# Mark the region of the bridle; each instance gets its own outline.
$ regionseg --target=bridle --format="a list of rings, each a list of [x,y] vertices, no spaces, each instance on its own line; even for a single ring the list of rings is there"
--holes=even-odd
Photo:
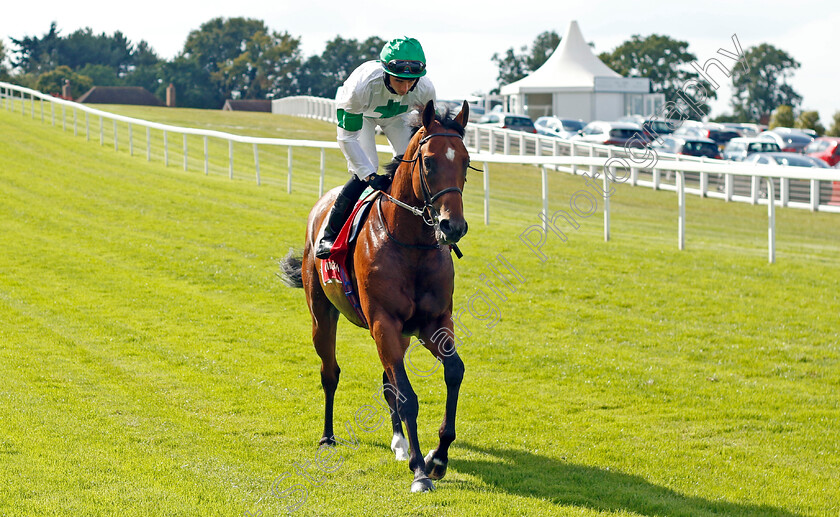
[[[445,188],[434,194],[431,193],[431,189],[428,183],[427,174],[423,160],[420,160],[421,154],[421,147],[427,142],[435,137],[456,137],[462,139],[460,135],[456,133],[434,133],[424,136],[418,143],[417,151],[413,159],[405,160],[401,158],[397,158],[400,162],[413,164],[419,161],[421,188],[424,199],[424,205],[422,209],[407,204],[394,198],[388,194],[384,192],[383,193],[389,200],[397,205],[410,211],[415,215],[420,216],[427,225],[439,230],[439,223],[440,213],[434,205],[434,202],[442,196],[450,192],[456,192],[462,196],[464,192],[459,188],[454,186]]]
[[[456,137],[462,139],[463,137],[456,133],[432,133],[424,136],[418,143],[417,150],[414,158],[407,160],[397,158],[400,162],[413,164],[419,162],[419,173],[424,205],[422,209],[403,202],[384,192],[382,194],[395,204],[422,218],[423,222],[427,225],[433,227],[436,233],[440,232],[440,213],[434,205],[435,201],[445,194],[455,192],[463,197],[463,190],[455,186],[445,188],[434,194],[431,193],[424,161],[420,159],[422,146],[434,137]],[[400,244],[407,247],[415,247],[425,249],[434,249],[440,246],[416,245],[406,245],[396,240],[386,227],[386,231],[391,239]],[[451,244],[458,258],[463,256],[456,244]]]

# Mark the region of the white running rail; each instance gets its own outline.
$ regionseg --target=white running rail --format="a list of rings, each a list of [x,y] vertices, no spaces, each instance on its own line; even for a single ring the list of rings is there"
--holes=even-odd
[[[613,191],[612,183],[626,183],[677,192],[678,202],[678,248],[685,248],[685,193],[768,206],[768,245],[770,262],[775,262],[775,205],[840,213],[840,170],[756,165],[715,160],[695,159],[637,150],[633,153],[618,147],[586,144],[512,131],[486,128],[469,123],[466,138],[473,164],[483,163],[484,223],[490,222],[490,173],[488,164],[525,164],[542,167],[541,225],[530,226],[519,238],[524,240],[538,229],[548,233],[550,220],[547,182],[549,169],[587,176],[588,185],[597,180],[602,182],[605,241],[610,239],[610,210],[608,193]],[[78,112],[84,113],[86,136],[90,139],[89,116],[99,117],[100,144],[103,144],[103,120],[112,120],[114,125],[114,147],[118,151],[117,122],[127,125],[130,154],[134,148],[133,126],[146,128],[146,159],[150,160],[150,130],[163,132],[164,162],[168,165],[169,147],[168,134],[183,135],[183,164],[187,171],[187,135],[203,136],[204,142],[204,172],[208,173],[208,137],[228,141],[229,178],[233,178],[233,142],[253,144],[256,181],[260,185],[259,146],[280,146],[288,148],[287,192],[292,192],[293,147],[321,149],[319,195],[323,194],[326,149],[339,150],[336,142],[241,136],[225,132],[167,125],[113,114],[12,84],[0,82],[0,108],[34,118],[40,109],[40,120],[45,121],[44,103],[48,104],[52,124],[56,125],[56,107],[60,108],[61,124],[66,130],[68,111],[72,111],[74,134],[78,133]],[[274,111],[334,121],[333,100],[308,97],[275,100],[283,107]],[[388,145],[378,145],[379,152],[392,153]]]

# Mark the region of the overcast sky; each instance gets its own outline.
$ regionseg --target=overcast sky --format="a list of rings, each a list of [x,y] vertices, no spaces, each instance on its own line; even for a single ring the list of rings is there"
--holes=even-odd
[[[655,33],[686,41],[701,64],[716,54],[718,48],[732,49],[731,35],[736,34],[744,49],[766,42],[788,52],[802,65],[790,82],[803,99],[802,108],[819,110],[823,124],[828,126],[834,113],[840,110],[840,71],[837,58],[840,47],[840,9],[836,0],[743,2],[710,0],[688,3],[638,0],[590,0],[583,2],[548,0],[509,2],[419,0],[414,2],[348,1],[323,0],[305,1],[204,0],[196,3],[150,0],[129,4],[99,0],[63,1],[43,0],[34,4],[9,4],[0,18],[0,34],[9,48],[9,37],[42,36],[54,20],[64,35],[88,26],[96,33],[121,31],[132,41],[147,40],[160,56],[170,59],[182,49],[188,33],[213,17],[248,17],[263,20],[270,29],[300,37],[304,56],[323,53],[326,42],[337,36],[360,39],[376,35],[386,40],[405,35],[416,37],[424,45],[430,74],[440,98],[462,98],[477,92],[487,92],[496,85],[497,69],[491,60],[492,54],[531,44],[538,34],[552,29],[562,36],[570,20],[577,20],[585,39],[594,44],[595,53],[611,50],[635,34],[645,36]],[[720,88],[718,101],[712,104],[713,116],[729,110],[729,84]]]

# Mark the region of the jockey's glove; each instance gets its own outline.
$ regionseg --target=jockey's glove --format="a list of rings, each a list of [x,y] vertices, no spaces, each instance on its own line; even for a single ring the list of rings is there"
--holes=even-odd
[[[369,175],[366,179],[368,183],[372,188],[376,190],[385,191],[390,185],[392,181],[392,177],[385,175],[379,175],[374,173],[374,174]]]

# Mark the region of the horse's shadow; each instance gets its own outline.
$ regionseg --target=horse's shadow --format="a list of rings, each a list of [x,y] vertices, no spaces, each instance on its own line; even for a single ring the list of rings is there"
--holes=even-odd
[[[761,506],[709,500],[698,497],[684,495],[667,488],[653,484],[640,477],[588,466],[568,463],[519,450],[477,446],[461,442],[458,447],[472,452],[480,459],[466,459],[454,457],[449,467],[454,471],[472,475],[497,488],[511,494],[547,500],[558,506],[573,506],[609,512],[624,511],[639,515],[702,516],[735,515],[749,517],[797,517],[798,514],[765,505]]]

